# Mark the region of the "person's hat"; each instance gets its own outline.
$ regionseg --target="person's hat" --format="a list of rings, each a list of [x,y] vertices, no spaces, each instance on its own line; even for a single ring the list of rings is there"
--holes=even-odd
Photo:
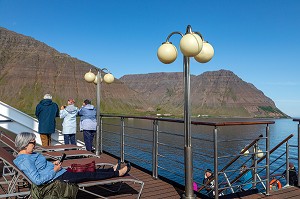
[[[294,164],[290,162],[289,165],[289,167],[294,167]]]
[[[86,104],[91,104],[91,100],[87,99],[85,99],[84,102]]]
[[[212,170],[210,169],[206,169],[205,172],[213,173],[212,172]]]
[[[44,99],[52,99],[52,96],[49,94],[45,94],[44,97]]]
[[[71,98],[67,100],[69,101],[68,102],[72,103],[70,104],[75,104],[75,100]]]

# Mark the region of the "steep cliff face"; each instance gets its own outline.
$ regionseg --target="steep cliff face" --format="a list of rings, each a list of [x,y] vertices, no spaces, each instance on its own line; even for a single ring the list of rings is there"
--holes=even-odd
[[[198,76],[191,76],[191,110],[193,115],[229,116],[230,117],[234,116],[247,117],[282,117],[286,115],[276,108],[275,104],[271,99],[267,97],[259,90],[249,83],[245,82],[233,73],[233,72],[225,70],[219,70],[221,71],[206,72]],[[174,114],[179,113],[183,114],[183,96],[184,92],[183,77],[183,73],[151,73],[153,74],[139,75],[126,75],[119,79],[122,81],[134,90],[145,95],[158,110],[168,110],[168,113]]]
[[[63,106],[68,98],[75,98],[79,107],[84,99],[90,98],[95,105],[96,91],[96,85],[85,82],[83,75],[92,68],[95,73],[97,68],[87,63],[60,52],[30,37],[19,34],[0,27],[0,100],[29,114],[33,114],[37,104],[42,98],[45,93],[50,93],[54,96],[54,101]],[[191,101],[192,105],[191,110],[193,115],[227,116],[260,117],[281,117],[286,115],[277,109],[273,101],[267,97],[259,90],[255,88],[252,84],[245,82],[230,71],[221,70],[219,71],[207,72],[197,76],[191,75]],[[183,97],[184,90],[182,73],[150,73],[152,74],[134,75],[126,75],[121,78],[120,81],[116,79],[114,83],[108,85],[102,82],[101,89],[101,109],[103,113],[117,113],[130,115],[136,113],[143,114],[170,113],[176,115],[182,115],[184,102]]]
[[[31,38],[8,30],[0,27],[0,100],[4,102],[28,113],[33,113],[36,105],[42,98],[45,93],[51,93],[55,101],[60,105],[66,104],[67,98],[73,98],[77,100],[77,105],[81,106],[83,100],[87,98],[93,99],[95,105],[96,91],[96,85],[87,83],[83,78],[84,74],[92,68],[96,74],[95,67],[87,63],[72,57],[66,54],[61,53],[43,43]],[[140,96],[117,79],[113,84],[108,85],[103,83],[101,93],[101,107],[103,112],[116,113],[114,112],[125,111],[122,113],[144,111],[147,107]]]

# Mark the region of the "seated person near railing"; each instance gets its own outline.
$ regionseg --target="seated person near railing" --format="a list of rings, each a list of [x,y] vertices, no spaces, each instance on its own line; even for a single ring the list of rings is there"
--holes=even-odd
[[[289,170],[288,168],[289,174],[289,185],[296,186],[298,186],[298,176],[297,171],[293,163],[290,162],[289,165]],[[283,177],[286,177],[286,169],[282,174]]]
[[[34,133],[22,132],[16,136],[15,141],[16,147],[20,150],[14,162],[17,167],[24,172],[25,175],[36,185],[41,185],[50,184],[54,181],[58,181],[72,183],[76,183],[93,180],[99,180],[106,179],[119,176],[124,176],[129,172],[131,168],[130,164],[128,164],[121,169],[118,169],[121,167],[118,164],[113,167],[106,169],[98,169],[94,172],[80,172],[76,173],[70,172],[62,168],[61,163],[58,161],[53,162],[47,161],[43,155],[39,153],[35,153],[34,150],[36,143],[36,137]]]
[[[242,185],[242,186],[241,190],[244,191],[248,190],[252,188],[251,181],[252,177],[253,178],[251,170],[248,170],[240,179],[239,181],[243,184],[244,184],[246,185]],[[247,166],[246,165],[242,165],[240,173],[241,171],[241,173],[247,170]]]
[[[214,180],[210,181],[210,180],[214,178],[213,174],[211,169],[207,169],[206,168],[204,177],[203,182],[203,186],[205,186],[206,193],[207,193],[209,197],[213,197],[214,195],[214,190],[213,192],[214,186]]]
[[[196,182],[193,182],[193,189],[194,191],[198,191],[198,186]]]

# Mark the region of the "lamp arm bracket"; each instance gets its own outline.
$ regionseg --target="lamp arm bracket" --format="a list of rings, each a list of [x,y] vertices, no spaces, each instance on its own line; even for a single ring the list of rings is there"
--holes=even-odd
[[[103,72],[106,70],[109,74],[111,72],[106,68],[101,68],[103,69],[99,68],[98,67],[98,71]]]
[[[200,32],[193,32],[199,35],[204,42],[204,38]]]
[[[182,36],[183,38],[184,35],[180,32],[176,32],[178,31],[174,32],[173,32],[169,34],[166,40],[166,42],[169,42],[170,37],[175,34],[178,34]]]

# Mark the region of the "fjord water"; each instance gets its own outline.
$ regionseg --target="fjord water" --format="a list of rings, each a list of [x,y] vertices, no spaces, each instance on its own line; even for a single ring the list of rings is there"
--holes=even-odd
[[[183,150],[184,146],[183,124],[177,123],[159,122],[159,135],[158,139],[159,145],[159,149],[158,166],[159,164],[158,174],[173,180],[184,185],[184,164],[184,154]],[[152,121],[144,120],[129,119],[125,121],[126,125],[125,132],[125,159],[145,168],[152,171],[152,150],[153,130]],[[229,157],[219,158],[218,170],[222,169],[226,164],[248,144],[250,143],[261,134],[265,137],[266,133],[266,125],[248,125],[244,126],[234,126],[218,127],[218,156],[233,156]],[[213,170],[213,135],[214,127],[208,126],[196,126],[192,125],[191,131],[192,135],[193,160],[194,168],[194,180],[201,183],[203,178],[203,173],[205,169],[210,168]],[[292,133],[294,136],[289,142],[290,145],[297,145],[297,128],[298,122],[295,122],[290,119],[262,119],[265,121],[275,121],[275,124],[270,124],[270,147],[271,149]],[[103,150],[107,151],[117,156],[120,156],[120,145],[114,142],[119,142],[120,121],[116,121],[112,119],[104,119],[103,129],[107,128],[110,130],[104,133],[104,145]],[[211,122],[238,121],[249,121],[249,119],[213,119],[198,119],[201,121]],[[271,161],[285,152],[285,144],[270,156]],[[283,159],[275,162],[271,166],[271,170],[279,167],[283,163]],[[290,157],[296,157],[297,153],[296,148],[290,147]],[[265,150],[265,139],[261,139],[258,144],[263,151]],[[244,162],[242,157],[236,164],[236,168]],[[292,162],[298,167],[296,160],[291,159]],[[107,125],[104,123],[114,123],[116,126]],[[285,166],[276,172],[283,172]],[[195,121],[194,117],[192,120]]]

